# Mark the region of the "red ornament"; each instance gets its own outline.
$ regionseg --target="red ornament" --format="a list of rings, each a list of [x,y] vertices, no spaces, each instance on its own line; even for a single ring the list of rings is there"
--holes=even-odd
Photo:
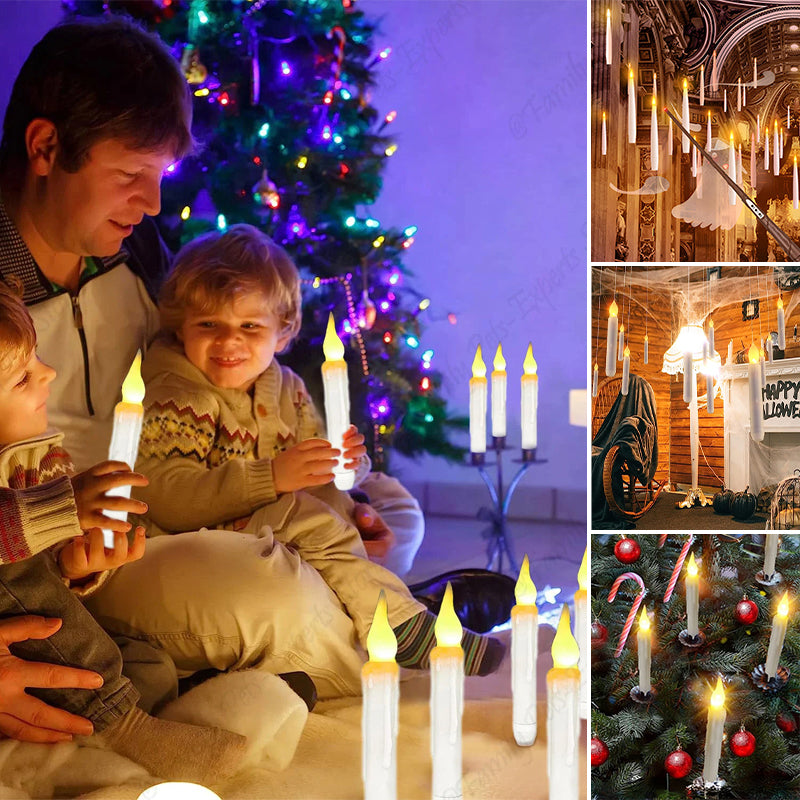
[[[776,724],[784,733],[794,733],[797,729],[797,722],[794,716],[785,712],[781,712],[776,715]]]
[[[679,749],[669,754],[664,762],[665,769],[670,776],[674,778],[683,778],[690,772],[693,763],[690,755],[683,750]]]
[[[602,740],[594,736],[591,740],[591,748],[590,752],[591,756],[591,764],[593,767],[602,765],[607,760],[609,753],[608,747],[606,745]]]
[[[598,648],[603,646],[606,642],[608,638],[608,630],[606,626],[599,622],[596,621],[591,624],[591,644],[592,648]]]
[[[730,747],[733,754],[739,757],[745,757],[753,754],[756,747],[756,739],[754,735],[743,728],[731,737],[730,742]]]
[[[754,601],[744,598],[737,604],[735,614],[738,622],[744,624],[751,624],[756,621],[758,614],[758,607]]]
[[[641,554],[641,548],[636,541],[628,538],[623,538],[615,544],[614,551],[616,556],[621,563],[626,564],[631,564],[637,561]]]

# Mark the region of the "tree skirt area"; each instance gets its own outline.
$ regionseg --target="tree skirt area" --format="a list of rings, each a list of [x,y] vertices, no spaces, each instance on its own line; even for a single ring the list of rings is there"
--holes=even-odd
[[[298,717],[276,729],[275,717],[276,695],[285,689],[265,682],[263,674],[236,673],[219,677],[190,691],[176,702],[184,705],[173,717],[198,722],[214,721],[260,742],[258,753],[250,756],[254,763],[224,784],[210,787],[224,800],[350,800],[364,795],[361,774],[361,698],[349,698],[320,702],[308,717],[290,764],[281,771],[266,769],[286,756],[286,740],[295,741],[300,728],[293,734],[291,727]],[[510,664],[508,654],[498,672],[485,678],[473,677],[466,680],[463,728],[464,800],[546,800],[548,793],[546,758],[546,731],[545,676],[552,663],[550,652],[554,629],[544,624],[540,628],[538,672],[539,689],[538,738],[533,748],[517,747],[511,732]],[[61,797],[112,800],[134,800],[149,786],[161,782],[134,763],[111,752],[75,744],[39,745],[5,741],[0,742],[0,800]],[[398,797],[404,800],[429,800],[431,791],[431,766],[429,732],[429,674],[403,670],[401,675],[398,750]],[[586,776],[585,723],[581,731],[580,776]],[[580,799],[586,799],[585,779],[581,779]],[[509,642],[509,631],[498,634]]]
[[[746,520],[737,520],[730,514],[719,514],[714,511],[712,506],[695,506],[690,509],[676,508],[676,504],[682,501],[686,496],[686,492],[672,492],[664,491],[660,495],[653,507],[634,523],[637,530],[669,530],[673,529],[692,530],[739,530],[755,532],[763,530],[769,516],[759,511]],[[713,498],[714,491],[708,490],[707,499]]]

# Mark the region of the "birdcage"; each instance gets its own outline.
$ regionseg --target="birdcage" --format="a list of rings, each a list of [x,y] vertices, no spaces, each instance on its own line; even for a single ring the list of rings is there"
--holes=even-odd
[[[787,530],[800,529],[800,469],[795,469],[793,475],[779,482],[771,503],[768,529],[777,530]]]

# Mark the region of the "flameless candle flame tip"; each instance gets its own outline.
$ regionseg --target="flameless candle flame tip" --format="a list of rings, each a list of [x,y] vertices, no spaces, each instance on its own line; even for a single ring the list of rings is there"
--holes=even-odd
[[[502,351],[502,345],[498,343],[498,345],[494,359],[493,366],[496,371],[505,371],[506,367],[506,362],[503,356]]]
[[[609,308],[609,316],[617,317],[618,313],[618,307],[615,301],[616,300],[612,300],[612,303]]]
[[[122,385],[122,398],[123,402],[133,404],[141,404],[145,395],[145,386],[141,376],[141,367],[142,355],[141,350],[138,350],[130,368]]]
[[[712,693],[710,702],[713,707],[718,708],[723,707],[725,699],[724,687],[720,676],[718,676],[717,685]]]
[[[695,560],[694,553],[691,553],[689,559],[687,566],[687,574],[693,577],[697,576],[698,572],[698,568]]]
[[[777,614],[782,617],[786,618],[789,612],[788,593],[789,592],[785,592],[779,604]]]
[[[327,360],[343,360],[344,354],[344,346],[337,334],[333,314],[330,312],[325,337],[323,343],[323,352]]]
[[[536,606],[537,591],[534,583],[530,575],[529,561],[527,553],[523,559],[518,579],[515,586],[515,597],[518,605]]]
[[[367,647],[370,661],[376,661],[389,662],[394,661],[397,650],[397,641],[394,633],[388,622],[388,610],[385,592],[381,590],[372,625],[367,636]]]
[[[529,343],[525,358],[523,364],[523,370],[525,375],[535,375],[537,372],[537,364],[534,358],[532,350],[532,344]]]
[[[760,357],[760,350],[752,343],[748,351],[748,357],[749,363],[754,364],[759,363]]]
[[[650,623],[646,608],[643,605],[639,620],[639,630],[645,632],[649,632],[651,626]]]
[[[447,647],[460,647],[463,632],[463,628],[454,610],[452,585],[448,582],[437,619],[434,626],[434,630],[438,646]]]
[[[580,652],[578,644],[570,631],[570,619],[568,605],[563,605],[556,634],[552,643],[551,652],[555,668],[575,668],[579,662]]]
[[[478,344],[472,366],[472,371],[473,377],[485,377],[486,373],[486,366],[483,360],[480,346]]]

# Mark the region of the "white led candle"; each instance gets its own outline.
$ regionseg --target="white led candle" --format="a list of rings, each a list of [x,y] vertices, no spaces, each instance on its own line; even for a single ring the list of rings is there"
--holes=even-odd
[[[513,733],[516,743],[521,746],[530,746],[535,742],[537,735],[537,680],[536,665],[538,654],[538,610],[536,604],[537,595],[536,588],[530,576],[528,555],[523,560],[515,590],[516,603],[512,609],[511,618],[512,633],[511,648],[512,720]]]
[[[549,788],[549,800],[577,800],[579,791],[578,746],[580,729],[579,714],[580,673],[577,667],[580,655],[578,645],[571,633],[568,607],[564,604],[551,650],[554,666],[547,673],[547,757]]]
[[[781,350],[785,350],[786,345],[785,338],[785,319],[784,308],[782,298],[779,297],[777,304],[777,324],[778,346]]]
[[[507,390],[507,381],[506,362],[502,353],[502,345],[498,344],[493,363],[494,368],[491,374],[491,414],[492,436],[498,438],[505,437],[507,425],[506,416]]]
[[[621,393],[623,396],[627,396],[629,387],[630,369],[630,351],[628,346],[624,347],[623,364],[622,380],[621,389]]]
[[[793,161],[793,207],[796,211],[800,205],[800,193],[798,183],[798,176],[797,157],[795,154]]]
[[[593,368],[592,391],[592,397],[596,397],[598,393],[599,381],[599,369],[596,361]]]
[[[141,377],[142,351],[138,351],[122,385],[122,400],[115,407],[114,412],[112,436],[109,448],[108,460],[124,462],[134,469],[137,456],[143,420],[143,401],[145,393],[145,387]],[[131,485],[113,487],[106,493],[107,497],[112,496],[129,498],[131,493]],[[104,547],[114,550],[114,535],[112,531],[103,529]],[[127,511],[104,510],[104,514],[114,519],[127,520]]]
[[[397,749],[399,686],[399,669],[395,659],[397,648],[396,638],[389,624],[385,593],[381,591],[373,622],[367,637],[368,660],[362,669],[362,776],[364,784],[364,800],[397,800]]]
[[[705,147],[706,151],[711,152],[712,133],[711,116],[711,111],[709,110],[707,114],[707,121],[706,142]]]
[[[751,133],[750,167],[750,182],[753,189],[757,188],[756,149],[755,134]]]
[[[780,156],[779,149],[778,125],[776,120],[774,124],[773,145],[773,172],[774,176],[779,176],[779,160]]]
[[[714,355],[715,345],[715,332],[713,319],[709,318],[707,333],[707,336],[709,348],[709,356],[713,359]]]
[[[764,153],[764,170],[768,172],[770,164],[769,141],[769,137],[768,128],[765,128]]]
[[[605,57],[607,66],[612,64],[612,46],[611,23],[611,10],[606,8],[606,26],[605,49]]]
[[[699,101],[701,106],[704,106],[705,101],[704,84],[704,66],[702,63],[700,67],[699,94]]]
[[[736,154],[733,141],[733,135],[731,132],[729,140],[729,154],[728,168],[729,176],[733,182],[737,183]],[[737,195],[732,188],[728,187],[729,205],[736,205]]]
[[[629,65],[628,86],[628,96],[627,100],[628,106],[628,142],[632,144],[636,143],[636,129],[637,125],[636,118],[636,105],[637,101],[633,70]]]
[[[673,128],[672,119],[670,116],[668,119],[668,126],[667,149],[668,156],[672,156],[674,151],[673,132]]]
[[[521,380],[521,446],[523,450],[534,450],[537,446],[538,377],[537,372],[537,365],[532,352],[532,344],[529,343],[523,365],[523,374]]]
[[[340,451],[337,465],[334,469],[334,484],[339,489],[345,491],[354,487],[355,470],[345,469],[343,438],[350,425],[350,409],[347,365],[344,359],[344,346],[336,331],[333,315],[330,313],[325,337],[323,343],[324,361],[322,365],[322,377],[326,418],[327,437],[332,446]]]
[[[643,604],[640,616],[637,637],[638,670],[639,674],[638,684],[640,691],[646,694],[650,692],[652,687],[651,682],[651,656],[652,652],[651,627],[645,606]]]
[[[774,616],[769,643],[765,669],[768,680],[769,679],[776,677],[783,645],[787,631],[789,607],[788,600],[788,592],[785,592],[779,604],[777,612]]]
[[[487,382],[486,376],[486,366],[482,358],[481,348],[478,344],[472,366],[472,377],[469,382],[469,410],[470,451],[474,453],[486,453]]]
[[[579,588],[574,595],[575,629],[574,634],[579,646],[580,655],[579,660],[579,668],[581,677],[580,686],[580,698],[579,709],[581,718],[589,720],[590,712],[589,690],[591,667],[591,656],[587,649],[587,639],[589,631],[588,592],[588,547],[584,554],[578,573]]]
[[[644,364],[648,364],[649,358],[649,339],[647,334],[645,334],[644,341],[644,356],[643,358]]]
[[[776,559],[778,548],[778,533],[765,533],[765,554],[763,570],[764,576],[768,578],[772,576],[775,572]]]
[[[619,361],[623,360],[625,343],[624,323],[620,323],[618,335],[617,360]]]
[[[738,78],[737,87],[737,111],[741,113],[742,107],[742,91],[741,78]]]
[[[607,337],[606,360],[605,370],[606,376],[613,376],[616,372],[616,361],[618,321],[618,308],[614,299],[609,309],[609,314],[607,326]]]
[[[757,61],[757,58],[754,58],[753,65],[753,86],[754,90],[757,86],[758,80]]]
[[[687,630],[690,636],[695,637],[699,634],[699,580],[697,564],[694,557],[694,553],[691,553],[687,564],[685,584],[687,623]]]
[[[461,645],[463,630],[460,622],[454,611],[452,588],[448,582],[435,625],[437,646],[432,650],[430,658],[430,676],[431,680],[430,701],[432,776],[432,800],[457,800],[462,797],[462,722],[464,699],[464,654]]]
[[[761,375],[759,351],[755,344],[751,344],[748,353],[748,392],[750,419],[750,435],[754,441],[762,441],[764,436],[763,425],[763,409],[761,399]]]
[[[602,112],[601,135],[601,155],[607,155],[607,133],[606,116],[606,112],[604,111]]]
[[[723,109],[726,114],[727,112],[727,89],[724,90]]]
[[[724,704],[725,697],[721,677],[718,677],[717,685],[712,694],[707,719],[707,728],[706,733],[703,778],[706,783],[716,782],[719,778],[719,762],[721,753],[726,715]]]
[[[687,132],[690,128],[689,110],[688,89],[688,80],[684,78],[683,85],[682,110],[682,123],[683,127]],[[690,141],[688,137],[685,133],[682,133],[682,153],[689,154]]]

